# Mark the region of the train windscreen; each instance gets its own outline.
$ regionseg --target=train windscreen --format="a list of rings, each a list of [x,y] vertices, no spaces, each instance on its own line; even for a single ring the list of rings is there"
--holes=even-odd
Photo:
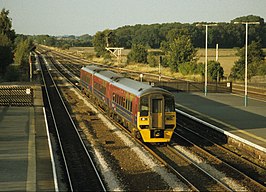
[[[168,96],[164,96],[165,100],[165,107],[164,105],[165,112],[171,112],[175,111],[175,108],[174,101],[173,97]]]
[[[140,104],[140,116],[148,116],[149,108],[149,101],[147,96],[143,96],[145,97],[141,97]]]

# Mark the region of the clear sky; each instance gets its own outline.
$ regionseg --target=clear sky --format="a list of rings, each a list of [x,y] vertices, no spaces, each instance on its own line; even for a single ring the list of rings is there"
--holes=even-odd
[[[161,23],[179,22],[184,23],[191,23],[204,21],[209,22],[228,22],[237,17],[251,15],[256,15],[266,19],[266,0],[0,0],[0,8],[5,8],[10,11],[9,17],[12,19],[13,27],[17,33],[35,35],[39,34],[58,35],[77,35],[88,34],[93,35],[98,31],[102,31],[105,29],[114,29],[126,25]]]

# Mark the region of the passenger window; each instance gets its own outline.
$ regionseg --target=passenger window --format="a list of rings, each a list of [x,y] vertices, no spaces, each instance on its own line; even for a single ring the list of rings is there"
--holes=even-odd
[[[129,108],[132,113],[132,101],[130,101],[130,107]]]
[[[123,97],[122,96],[123,100],[123,105],[122,105],[125,109],[126,107],[126,99]]]

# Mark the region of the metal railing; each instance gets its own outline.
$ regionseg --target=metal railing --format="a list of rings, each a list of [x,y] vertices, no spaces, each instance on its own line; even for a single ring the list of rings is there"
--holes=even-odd
[[[204,82],[197,82],[181,81],[178,81],[174,82],[154,82],[154,85],[160,87],[164,88],[170,91],[174,91],[193,92],[204,92]],[[223,82],[215,83],[217,82],[211,83],[212,82],[208,83],[208,92],[215,93],[231,93],[232,91],[232,82]]]
[[[33,94],[34,96],[33,88],[29,86],[18,86],[10,85],[6,86],[6,85],[4,86],[0,86],[0,106],[33,106],[34,102],[34,99]]]

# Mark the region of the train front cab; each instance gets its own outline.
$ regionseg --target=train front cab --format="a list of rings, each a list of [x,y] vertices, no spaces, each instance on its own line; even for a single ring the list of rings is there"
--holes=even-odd
[[[174,102],[174,98],[172,95],[168,94],[156,93],[158,94],[150,94],[140,97],[140,102],[138,116],[138,122],[137,126],[141,136],[144,142],[156,142],[160,143],[165,142],[170,142],[173,132],[176,126],[176,115]]]

